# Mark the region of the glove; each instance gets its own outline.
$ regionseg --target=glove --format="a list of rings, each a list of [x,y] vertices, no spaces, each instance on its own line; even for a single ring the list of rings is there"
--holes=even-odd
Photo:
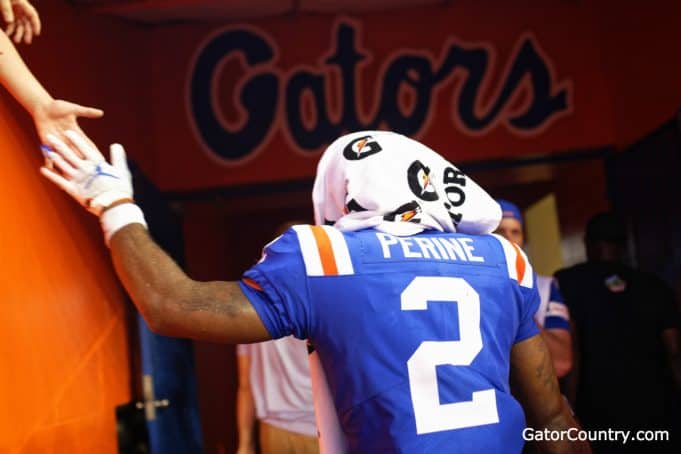
[[[115,231],[130,223],[139,223],[147,227],[142,212],[134,203],[133,198],[132,178],[127,163],[124,148],[119,144],[110,145],[111,163],[110,165],[97,148],[89,144],[83,136],[73,131],[66,131],[65,134],[73,148],[52,134],[48,134],[48,141],[52,148],[44,146],[41,147],[48,161],[54,165],[54,169],[47,166],[41,167],[41,173],[71,196],[92,213],[100,217],[107,243]],[[82,159],[76,151],[80,152]]]
[[[111,160],[112,164],[107,163],[103,155],[94,147],[88,144],[82,136],[70,130],[64,133],[75,147],[85,158],[80,158],[77,153],[55,135],[48,134],[48,139],[54,150],[42,147],[46,156],[62,174],[53,170],[42,168],[41,173],[78,201],[82,205],[95,215],[99,216],[103,210],[115,203],[125,200],[132,201],[133,192],[131,175],[128,168],[124,148],[119,144],[110,145]]]

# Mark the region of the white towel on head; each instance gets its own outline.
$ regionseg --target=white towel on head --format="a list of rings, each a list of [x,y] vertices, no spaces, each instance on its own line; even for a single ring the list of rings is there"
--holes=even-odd
[[[319,162],[313,190],[313,199],[316,225],[331,224],[343,231],[352,231],[372,227],[384,232],[400,236],[413,235],[426,229],[473,234],[489,233],[496,229],[501,218],[501,210],[497,202],[479,186],[436,152],[422,144],[405,136],[385,131],[360,131],[340,137],[327,148]]]

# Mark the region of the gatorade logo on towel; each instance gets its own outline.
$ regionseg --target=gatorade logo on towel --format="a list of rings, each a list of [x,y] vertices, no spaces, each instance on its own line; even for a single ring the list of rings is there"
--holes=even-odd
[[[415,160],[409,167],[407,173],[409,186],[414,195],[425,201],[435,201],[439,199],[436,191],[431,182],[430,169],[419,161]]]
[[[344,149],[343,154],[346,159],[351,160],[360,160],[382,151],[382,147],[370,136],[363,136],[351,141]]]

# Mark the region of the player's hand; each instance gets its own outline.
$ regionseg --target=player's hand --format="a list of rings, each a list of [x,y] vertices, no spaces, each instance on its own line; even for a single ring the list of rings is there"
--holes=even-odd
[[[34,36],[40,35],[41,31],[41,23],[39,15],[37,11],[28,0],[0,0],[0,7],[4,21],[6,22],[6,34],[18,44],[23,40],[25,44],[30,44]]]
[[[80,128],[77,121],[78,117],[89,118],[99,118],[103,116],[104,112],[96,108],[82,106],[77,104],[62,100],[51,100],[45,104],[36,107],[33,113],[33,119],[39,136],[42,143],[48,143],[48,136],[51,134],[65,141],[64,132],[70,130],[77,132],[84,136],[92,148],[96,148],[95,144],[90,142]]]
[[[133,192],[131,175],[127,163],[124,148],[119,144],[110,145],[111,164],[109,164],[99,150],[88,142],[84,136],[74,131],[70,130],[65,132],[66,142],[51,134],[47,135],[49,147],[42,147],[47,159],[53,163],[54,169],[46,166],[41,168],[41,173],[70,195],[91,212],[98,216],[106,209],[119,203],[132,201]]]

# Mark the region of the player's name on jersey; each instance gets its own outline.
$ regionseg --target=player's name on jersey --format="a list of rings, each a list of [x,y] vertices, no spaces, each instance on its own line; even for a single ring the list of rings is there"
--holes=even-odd
[[[417,236],[411,237],[399,237],[377,231],[376,235],[381,245],[383,256],[386,259],[396,258],[417,259],[429,259],[472,262],[485,262],[484,258],[475,254],[474,240],[472,238],[462,237]]]

